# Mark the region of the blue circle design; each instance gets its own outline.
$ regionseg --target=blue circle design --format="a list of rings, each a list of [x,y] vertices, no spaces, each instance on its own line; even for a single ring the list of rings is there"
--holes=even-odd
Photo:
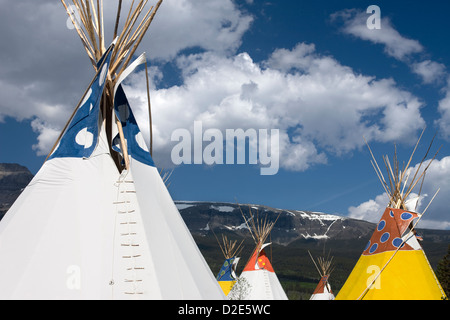
[[[364,250],[365,251],[368,249],[371,243],[370,240],[369,240]]]
[[[389,214],[393,219],[394,215],[394,214],[392,210],[391,210]]]
[[[381,243],[385,243],[390,237],[390,233],[388,232],[385,233],[381,236],[380,241]]]
[[[378,245],[379,244],[375,243],[370,247],[369,252],[369,253],[373,253],[377,250],[378,246]]]
[[[395,238],[392,242],[393,246],[398,248],[402,243],[404,241],[400,238]]]
[[[378,232],[379,231],[383,230],[386,224],[387,223],[383,220],[381,220],[378,225],[377,228]]]
[[[407,220],[411,219],[413,217],[411,213],[407,212],[403,212],[405,213],[402,213],[400,217],[401,217],[401,219],[406,221]]]

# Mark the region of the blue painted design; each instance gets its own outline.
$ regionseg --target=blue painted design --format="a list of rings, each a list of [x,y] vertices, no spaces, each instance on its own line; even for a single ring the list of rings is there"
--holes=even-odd
[[[124,137],[126,140],[128,153],[132,158],[150,166],[155,166],[153,160],[145,143],[142,135],[132,111],[124,91],[121,85],[119,85],[114,98],[114,105],[116,116],[120,121],[123,129]],[[120,139],[118,135],[113,139],[112,148],[118,152],[123,152],[120,149]]]
[[[386,225],[386,222],[383,220],[381,220],[378,225],[377,228],[378,232],[379,231],[383,230]]]
[[[232,257],[234,258],[226,259],[218,274],[216,278],[216,280],[221,281],[233,281],[237,280],[232,276],[232,267],[234,260],[237,257]]]
[[[383,243],[384,243],[389,240],[390,236],[390,233],[389,232],[385,232],[380,238],[380,242]]]
[[[365,251],[370,247],[371,241],[369,240],[364,250],[362,251]]]
[[[402,220],[406,221],[412,218],[414,216],[411,213],[407,212],[403,212],[400,217],[401,217]]]
[[[85,97],[68,126],[54,152],[50,155],[49,159],[66,157],[83,158],[89,158],[97,146],[100,130],[100,103],[105,84],[112,50],[108,50],[97,65],[101,67],[101,62],[105,60],[102,69],[95,78],[91,86],[88,90]]]
[[[394,240],[393,238],[392,244],[393,246],[398,248],[402,243],[404,241],[400,238],[395,238]]]
[[[378,246],[378,245],[379,244],[375,243],[370,247],[369,252],[369,253],[373,253],[377,250]]]

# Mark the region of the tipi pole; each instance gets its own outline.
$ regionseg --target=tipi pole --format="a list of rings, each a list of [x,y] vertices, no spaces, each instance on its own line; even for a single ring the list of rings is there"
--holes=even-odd
[[[121,123],[120,121],[116,116],[115,121],[118,129],[120,140],[121,146],[125,163],[125,166],[126,170],[129,170],[130,163],[129,162],[129,158],[128,154],[127,145],[125,141],[122,124]]]
[[[145,61],[145,72],[147,88],[147,97],[149,116],[149,121],[150,141],[150,155],[153,156],[152,152],[153,148],[153,139],[152,120],[152,114],[151,107],[150,92],[148,74],[148,70],[147,61]]]
[[[114,30],[114,34],[113,38],[115,39],[117,36],[118,31],[118,27],[120,19],[122,4],[122,0],[119,0],[117,14],[115,26]]]
[[[131,60],[134,54],[142,40],[150,25],[153,20],[155,15],[159,8],[162,3],[162,0],[159,0],[152,12],[150,16],[144,24],[144,25],[140,31],[140,34],[133,47],[133,48],[128,55],[128,57],[123,66],[127,66]],[[120,77],[121,72],[119,72],[118,77]],[[123,73],[123,68],[122,71]]]
[[[316,263],[309,250],[308,251],[308,252],[318,272],[320,276],[320,277],[324,277],[323,276]]]

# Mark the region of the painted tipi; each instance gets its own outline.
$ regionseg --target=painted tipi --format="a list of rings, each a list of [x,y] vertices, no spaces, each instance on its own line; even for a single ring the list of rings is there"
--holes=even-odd
[[[224,256],[225,260],[216,278],[222,289],[225,295],[227,296],[235,284],[237,280],[236,269],[238,263],[240,259],[239,254],[243,247],[242,246],[243,241],[237,244],[237,240],[230,241],[225,235],[222,235],[222,244],[218,241],[219,245]]]
[[[321,278],[320,279],[318,284],[309,300],[334,300],[335,298],[330,286],[329,279],[332,272],[332,258],[318,257],[316,262],[309,251],[308,252]]]
[[[251,256],[239,277],[239,279],[228,296],[237,297],[242,300],[288,300],[287,296],[281,284],[267,255],[265,249],[272,243],[265,243],[276,222],[267,220],[267,216],[263,219],[259,219],[258,214],[253,215],[251,207],[249,206],[250,218],[245,220],[255,242],[256,246]]]
[[[407,200],[413,189],[423,178],[432,160],[426,162],[422,161],[414,173],[409,167],[414,151],[406,166],[400,170],[396,156],[392,167],[387,157],[384,158],[389,176],[389,183],[385,181],[382,173],[372,154],[374,167],[390,199],[388,204],[372,236],[350,275],[336,297],[337,300],[413,300],[446,299],[446,296],[429,263],[417,236],[415,227],[427,209],[421,214],[414,212],[418,197]],[[410,185],[406,189],[408,178],[413,175]],[[427,162],[426,168],[422,169]]]
[[[82,24],[78,23],[63,0],[95,69],[95,75],[43,166],[0,222],[0,299],[225,299],[223,293],[181,217],[156,168],[126,97],[121,82],[140,65],[145,65],[145,56],[141,56],[132,63],[131,59],[161,2],[144,12],[146,1],[137,1],[137,6],[130,9],[123,31],[108,48],[104,48],[103,23],[103,1],[97,1],[97,7],[90,1],[73,1],[71,8],[77,8]],[[122,0],[119,4],[115,33],[118,27]],[[137,24],[140,13],[145,14],[141,23]]]

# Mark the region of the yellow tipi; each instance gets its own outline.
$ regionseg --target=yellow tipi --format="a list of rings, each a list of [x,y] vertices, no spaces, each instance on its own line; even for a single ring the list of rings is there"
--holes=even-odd
[[[409,204],[406,200],[419,181],[423,179],[432,159],[423,170],[419,171],[425,162],[421,162],[417,169],[409,186],[405,192],[405,187],[412,171],[409,167],[413,155],[417,147],[417,144],[407,164],[401,171],[395,154],[393,167],[386,156],[384,159],[389,176],[389,185],[385,180],[382,173],[371,152],[374,162],[372,163],[390,199],[389,203],[376,228],[371,238],[347,280],[335,300],[425,300],[446,299],[446,296],[429,263],[424,251],[419,243],[420,238],[416,234],[415,228],[425,211],[421,214],[414,212],[415,206]]]

